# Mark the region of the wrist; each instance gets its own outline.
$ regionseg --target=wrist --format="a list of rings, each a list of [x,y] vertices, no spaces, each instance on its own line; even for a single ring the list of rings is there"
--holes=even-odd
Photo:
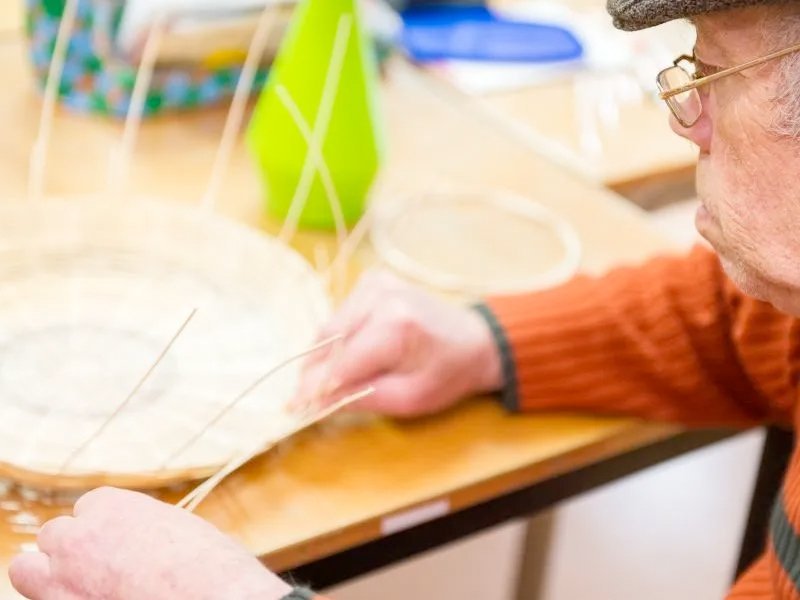
[[[480,304],[473,307],[476,313],[480,316],[490,333],[492,350],[492,360],[497,362],[490,365],[489,378],[496,378],[497,387],[484,391],[495,392],[500,392],[500,399],[503,405],[511,412],[519,412],[520,406],[516,369],[513,357],[512,349],[505,331],[489,306],[485,304]],[[499,370],[499,374],[494,370]]]
[[[494,393],[502,390],[505,385],[502,355],[490,322],[485,314],[488,309],[480,304],[474,307],[472,312],[476,322],[476,342],[474,348],[474,353],[470,361],[476,378],[474,384],[474,393]]]

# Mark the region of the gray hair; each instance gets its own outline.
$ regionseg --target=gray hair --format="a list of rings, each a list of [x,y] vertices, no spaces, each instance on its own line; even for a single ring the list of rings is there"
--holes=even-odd
[[[776,110],[772,127],[772,131],[780,136],[800,139],[800,51],[782,58],[777,66],[777,90],[774,98]],[[772,41],[767,46],[776,50],[800,43],[800,11],[795,7],[785,7],[778,19],[770,19],[765,25],[764,35]]]

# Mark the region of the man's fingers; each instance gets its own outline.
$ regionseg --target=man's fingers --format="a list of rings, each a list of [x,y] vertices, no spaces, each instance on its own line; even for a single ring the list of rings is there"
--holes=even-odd
[[[402,362],[402,347],[403,341],[398,335],[388,335],[377,326],[363,328],[351,337],[342,347],[341,351],[332,353],[330,360],[330,383],[331,389],[326,391],[332,392],[364,382],[365,385],[387,370],[397,368]]]
[[[322,341],[337,335],[352,335],[363,326],[372,314],[380,305],[380,299],[392,290],[398,287],[397,278],[384,272],[378,271],[370,271],[360,279],[353,291],[324,327],[319,332],[318,341]],[[326,352],[320,352],[311,357],[309,362],[316,362],[326,358]]]
[[[103,492],[100,488],[89,492],[80,497],[76,502],[73,508],[73,513],[76,518],[92,511],[94,507],[103,501]]]
[[[74,517],[62,516],[47,522],[42,528],[37,538],[37,544],[40,550],[45,554],[52,556],[65,546],[73,536],[73,533],[78,525]]]
[[[318,396],[322,394],[323,383],[326,378],[329,371],[327,367],[327,362],[322,362],[308,363],[304,368],[297,393],[291,401],[289,406],[291,410],[300,411],[305,409],[318,400]]]
[[[377,327],[366,326],[330,353],[326,361],[309,366],[304,373],[299,393],[293,406],[300,407],[312,404],[328,405],[336,401],[343,389],[351,390],[360,385],[366,388],[375,379],[385,372],[401,364],[402,340],[396,336],[386,335]]]
[[[143,494],[110,487],[102,487],[89,492],[83,495],[76,503],[73,509],[73,513],[76,518],[86,514],[98,511],[106,511],[119,509],[120,506],[129,504],[132,499],[147,499],[148,497]]]
[[[43,600],[49,597],[48,593],[51,578],[50,561],[47,555],[40,552],[21,554],[13,560],[9,568],[9,578],[14,588],[22,595],[30,600]]]
[[[372,388],[373,392],[369,395],[348,406],[346,410],[357,412],[372,412],[400,419],[418,416],[426,412],[420,409],[420,390],[416,378],[403,374],[387,374],[378,376],[367,383],[356,384],[338,391],[325,400],[325,404],[331,405],[348,397],[358,394],[368,388]]]
[[[401,374],[387,374],[377,379],[371,384],[374,389],[374,393],[359,402],[356,408],[362,411],[379,413],[386,416],[401,419],[420,415],[419,403],[417,400],[420,394],[415,378]]]
[[[318,337],[324,339],[340,334],[345,334],[359,327],[369,315],[369,309],[377,295],[377,290],[366,284],[361,280],[349,297],[336,310],[329,321],[321,330]]]

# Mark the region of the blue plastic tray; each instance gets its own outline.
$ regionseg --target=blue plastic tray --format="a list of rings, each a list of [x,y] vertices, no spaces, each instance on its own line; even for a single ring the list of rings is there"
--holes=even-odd
[[[498,17],[483,6],[435,5],[412,7],[402,13],[405,26],[401,42],[413,60],[420,62],[438,61],[452,59],[501,62],[550,62],[580,59],[583,54],[582,45],[569,30],[556,26],[506,20]]]

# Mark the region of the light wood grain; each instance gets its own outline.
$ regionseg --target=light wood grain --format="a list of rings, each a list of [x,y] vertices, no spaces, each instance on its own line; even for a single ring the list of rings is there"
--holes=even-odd
[[[489,399],[475,401],[442,416],[411,423],[368,420],[330,426],[304,433],[280,451],[256,461],[230,479],[206,503],[200,513],[233,534],[276,570],[286,568],[381,536],[381,518],[432,500],[445,499],[455,510],[552,475],[583,466],[673,434],[673,428],[626,421],[564,416],[510,417]],[[472,111],[458,96],[443,92],[400,61],[391,66],[383,93],[391,155],[379,190],[382,197],[419,192],[443,182],[468,187],[504,187],[547,204],[574,224],[587,247],[583,269],[599,273],[614,265],[638,261],[669,247],[646,223],[640,211],[614,195],[558,169]],[[181,116],[166,116],[144,125],[131,173],[132,191],[180,202],[200,202],[222,127],[224,111],[214,110]],[[109,151],[120,135],[119,123],[60,112],[57,119],[47,191],[52,194],[84,193],[102,188]],[[0,97],[0,122],[5,133],[0,140],[0,198],[24,197],[27,159],[40,104],[19,47],[0,47],[0,69],[7,87]],[[243,146],[238,146],[220,203],[221,213],[274,233],[277,227],[263,218],[261,190]],[[0,565],[6,565],[23,540],[0,521]],[[297,247],[310,257],[319,243],[332,247],[330,234],[305,233],[296,240]],[[375,260],[367,246],[357,253],[351,265],[351,278]],[[46,515],[49,509],[32,507]]]

